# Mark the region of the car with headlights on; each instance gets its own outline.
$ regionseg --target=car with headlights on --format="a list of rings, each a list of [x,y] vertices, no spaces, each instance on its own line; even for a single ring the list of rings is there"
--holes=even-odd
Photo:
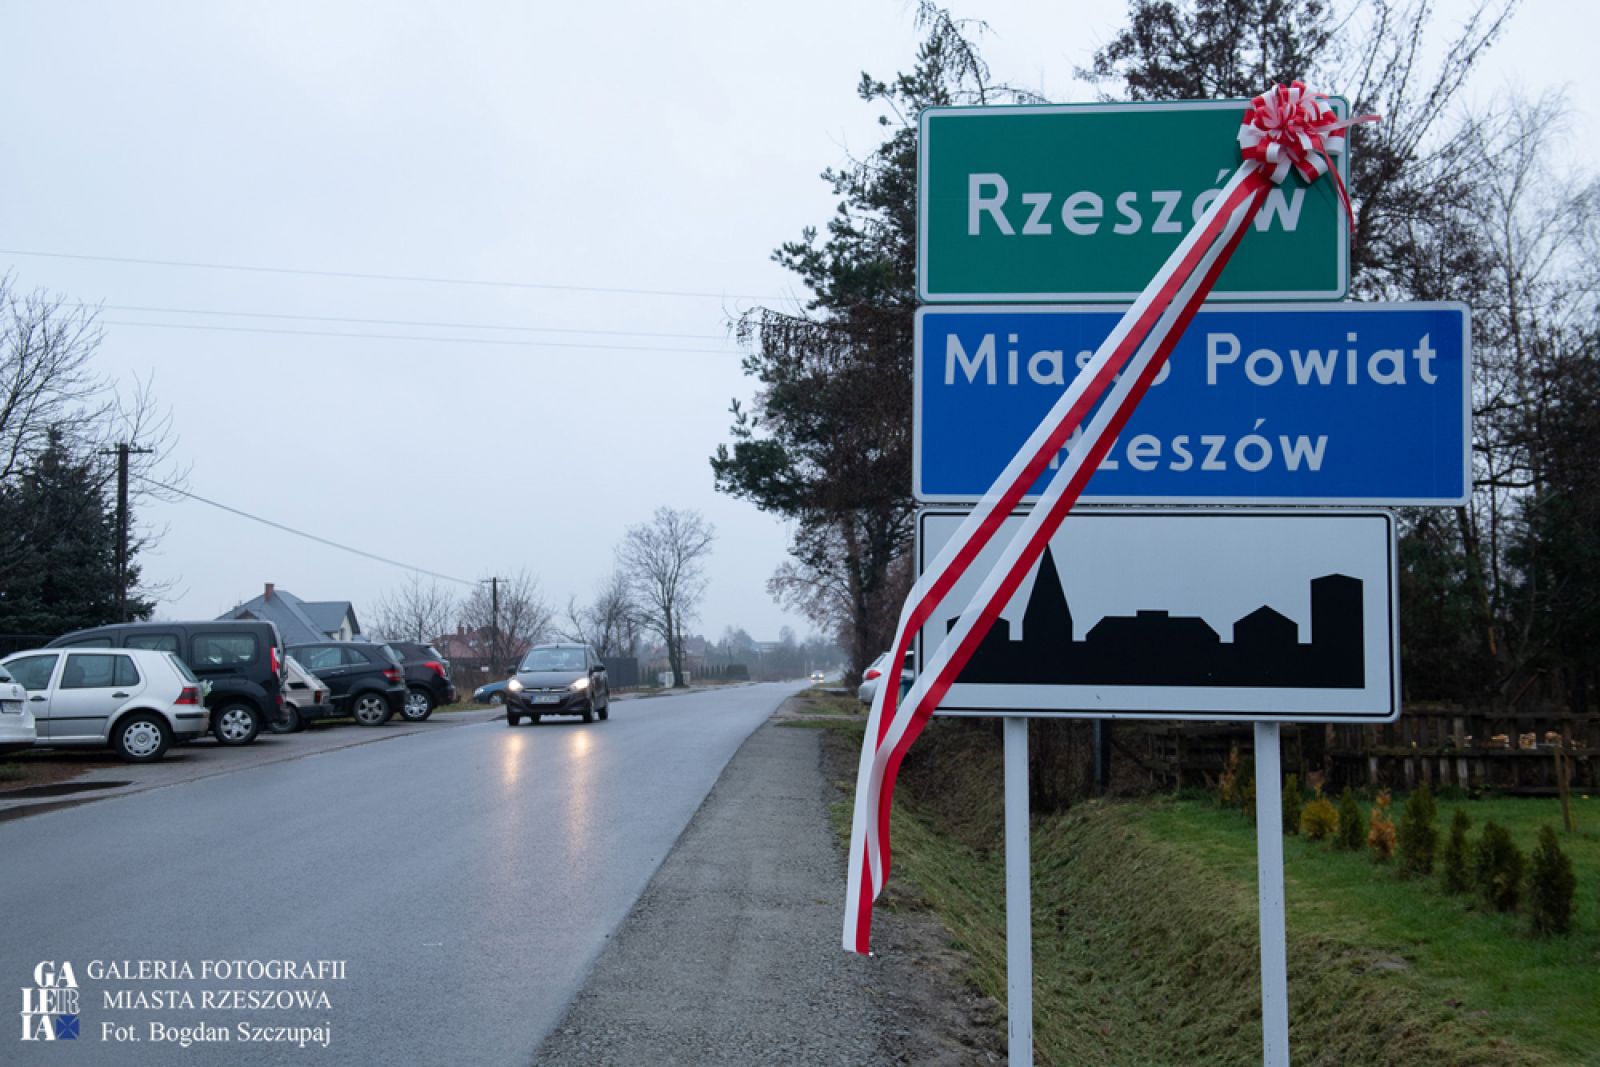
[[[525,717],[537,724],[544,715],[579,715],[586,723],[609,718],[609,691],[605,667],[600,657],[587,644],[553,643],[534,646],[524,655],[504,692],[507,724],[514,727]]]

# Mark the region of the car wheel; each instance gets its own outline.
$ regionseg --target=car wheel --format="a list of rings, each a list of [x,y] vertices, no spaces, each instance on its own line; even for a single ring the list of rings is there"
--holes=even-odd
[[[533,725],[538,725],[541,721],[542,715],[538,713],[530,714],[530,720]]]
[[[508,726],[514,727],[518,725],[521,716],[513,711],[508,709],[506,712],[506,718]]]
[[[602,721],[606,721],[609,716],[609,696],[608,696],[605,704],[598,709],[598,718]]]
[[[582,716],[583,722],[588,723],[594,722],[596,711],[592,695],[591,695],[586,704]]]
[[[402,712],[403,718],[410,722],[421,722],[427,720],[434,709],[434,703],[431,697],[424,689],[408,689]]]
[[[232,702],[223,705],[215,711],[213,719],[213,732],[218,742],[223,745],[238,746],[252,742],[260,732],[259,716],[254,707],[242,702]]]
[[[392,714],[388,702],[381,693],[367,692],[357,695],[352,704],[352,714],[359,725],[367,727],[377,727],[387,722]]]
[[[500,692],[496,692],[490,696],[488,701],[491,706],[499,706],[505,704],[505,699],[504,694]]]
[[[169,745],[172,737],[164,719],[157,714],[140,712],[119,721],[112,738],[113,746],[122,760],[135,763],[153,762],[161,758]]]
[[[296,708],[286,705],[281,718],[270,721],[268,727],[271,732],[277,734],[287,734],[300,731],[304,725]]]

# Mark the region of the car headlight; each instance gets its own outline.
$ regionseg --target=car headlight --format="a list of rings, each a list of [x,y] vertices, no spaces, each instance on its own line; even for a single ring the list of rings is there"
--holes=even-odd
[[[517,678],[513,678],[508,682],[507,687],[510,691],[517,692],[523,691],[524,687]]]
[[[590,684],[590,680],[586,677],[581,677],[571,683],[568,687],[570,691],[579,692],[586,690]]]

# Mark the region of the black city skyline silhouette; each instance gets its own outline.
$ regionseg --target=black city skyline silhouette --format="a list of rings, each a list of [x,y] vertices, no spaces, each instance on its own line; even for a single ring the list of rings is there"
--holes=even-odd
[[[956,680],[958,684],[1039,684],[1245,687],[1362,688],[1366,684],[1363,639],[1363,581],[1339,573],[1311,579],[1311,642],[1301,643],[1297,623],[1265,604],[1234,622],[1232,642],[1226,642],[1203,618],[1171,615],[1166,610],[1137,610],[1133,616],[1106,616],[1090,627],[1082,640],[1074,640],[1071,610],[1049,548],[1044,553],[1023,615],[1021,639],[1012,640],[1010,621],[999,618]]]

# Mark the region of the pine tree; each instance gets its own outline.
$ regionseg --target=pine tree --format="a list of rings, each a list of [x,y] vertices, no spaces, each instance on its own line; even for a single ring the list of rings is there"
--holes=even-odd
[[[1404,877],[1429,876],[1432,872],[1438,836],[1436,825],[1436,806],[1427,783],[1423,783],[1408,796],[1398,829],[1398,843],[1400,855],[1400,872]]]
[[[1285,834],[1295,834],[1299,833],[1303,798],[1297,774],[1289,774],[1286,779],[1283,787],[1282,810],[1282,817]]]
[[[8,518],[8,536],[0,549],[0,633],[54,636],[75,629],[117,621],[116,525],[114,509],[93,458],[74,455],[60,430],[53,430],[43,451],[0,492],[0,504]],[[153,605],[131,595],[128,606],[130,618],[147,618]],[[129,587],[137,582],[138,568],[129,561]]]
[[[1470,827],[1470,820],[1463,809],[1458,807],[1454,813],[1450,831],[1442,855],[1442,883],[1444,891],[1451,894],[1462,894],[1468,892],[1472,887],[1471,864],[1471,850],[1467,834]]]
[[[1512,839],[1507,829],[1491,820],[1486,823],[1474,853],[1474,880],[1479,892],[1486,904],[1498,911],[1515,911],[1520,899],[1526,858]]]
[[[1529,883],[1530,914],[1533,931],[1540,936],[1564,935],[1570,932],[1576,883],[1572,862],[1560,847],[1554,829],[1546,824],[1541,828],[1537,845],[1533,853]]]
[[[1359,851],[1365,846],[1366,828],[1352,789],[1346,786],[1342,794],[1339,809],[1339,818],[1338,843],[1340,848],[1349,851]]]

